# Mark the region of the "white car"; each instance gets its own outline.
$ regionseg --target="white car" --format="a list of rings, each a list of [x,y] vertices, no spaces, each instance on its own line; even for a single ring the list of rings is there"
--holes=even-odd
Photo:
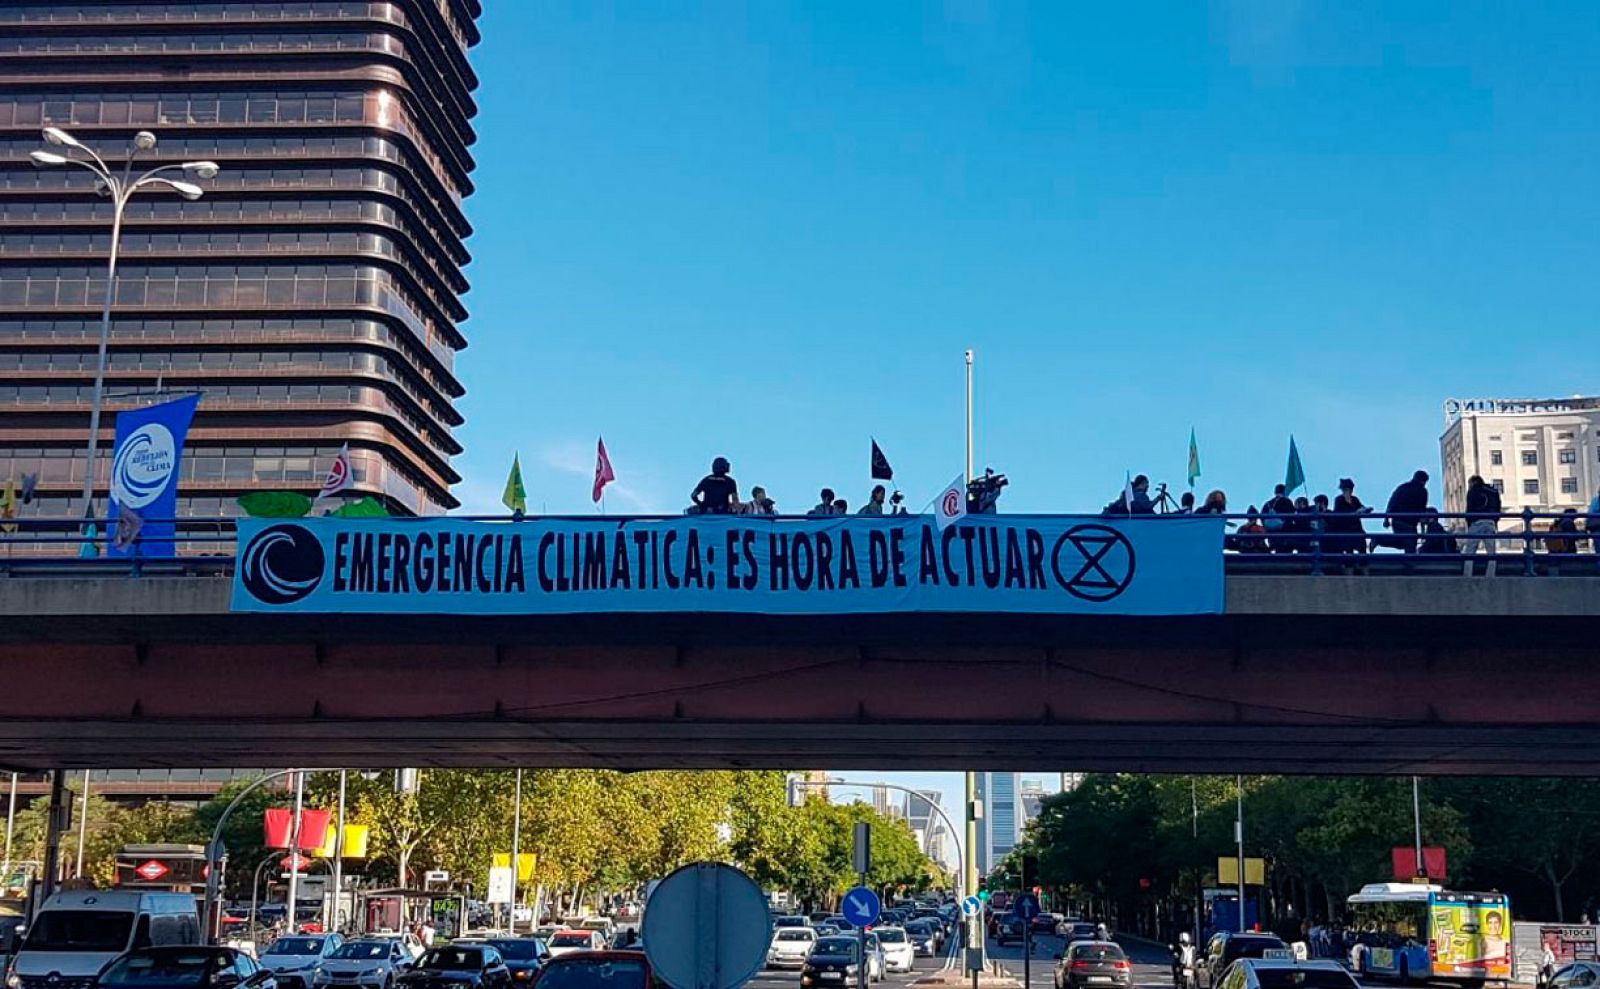
[[[552,935],[547,942],[551,955],[555,957],[575,952],[594,950],[604,950],[607,946],[603,935],[597,931],[577,929],[565,929]]]
[[[803,969],[806,959],[817,939],[817,933],[810,927],[781,927],[775,930],[769,949],[767,960],[768,966],[772,968],[794,967]]]
[[[425,947],[417,936],[410,932],[397,932],[390,930],[382,930],[375,933],[363,935],[363,939],[390,940],[398,941],[410,956],[413,962],[419,959],[425,951]]]
[[[912,972],[915,962],[915,947],[912,940],[904,928],[898,927],[881,927],[874,930],[883,953],[885,969],[889,972]]]
[[[343,938],[337,934],[286,935],[277,939],[262,952],[259,960],[261,967],[273,972],[278,985],[287,989],[311,989],[316,974],[323,962],[329,959],[343,943]]]

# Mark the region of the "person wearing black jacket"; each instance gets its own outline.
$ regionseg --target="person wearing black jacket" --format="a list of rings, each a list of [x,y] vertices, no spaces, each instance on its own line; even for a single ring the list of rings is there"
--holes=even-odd
[[[1268,532],[1278,534],[1269,540],[1271,553],[1294,553],[1300,544],[1293,534],[1296,529],[1294,517],[1297,510],[1294,502],[1287,496],[1285,484],[1277,484],[1274,489],[1273,497],[1267,500],[1262,509],[1262,516]]]
[[[1407,518],[1385,518],[1384,526],[1393,529],[1394,535],[1385,539],[1385,544],[1400,549],[1403,553],[1413,554],[1418,551],[1419,516],[1427,509],[1429,500],[1426,484],[1430,476],[1424,471],[1415,471],[1411,480],[1398,485],[1390,497],[1385,511],[1390,515],[1415,516]]]
[[[1485,576],[1494,577],[1496,570],[1496,541],[1493,537],[1497,533],[1502,510],[1502,504],[1500,492],[1480,476],[1474,475],[1469,480],[1465,500],[1465,509],[1468,524],[1467,535],[1461,542],[1461,551],[1467,558],[1464,562],[1463,576],[1473,576],[1475,569],[1474,558],[1481,545],[1489,557],[1485,569]]]
[[[731,514],[738,499],[737,484],[729,474],[731,466],[725,457],[717,457],[713,460],[711,472],[702,479],[691,494],[691,514]]]
[[[1329,551],[1346,554],[1365,554],[1368,550],[1364,526],[1360,517],[1370,511],[1354,493],[1355,483],[1351,478],[1342,478],[1339,483],[1339,494],[1335,497],[1332,508],[1334,515],[1328,522],[1327,530],[1330,534]]]

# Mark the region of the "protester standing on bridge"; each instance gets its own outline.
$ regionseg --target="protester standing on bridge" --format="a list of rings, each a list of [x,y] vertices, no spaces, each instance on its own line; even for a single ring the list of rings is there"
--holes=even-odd
[[[879,516],[884,515],[887,495],[887,491],[884,485],[880,484],[873,487],[869,497],[869,501],[858,510],[858,515]]]
[[[1463,576],[1474,576],[1475,565],[1474,558],[1480,546],[1484,548],[1488,555],[1484,576],[1493,577],[1496,572],[1496,541],[1493,537],[1497,533],[1502,511],[1501,493],[1479,475],[1474,475],[1469,479],[1465,502],[1468,525],[1466,538],[1462,541],[1461,552],[1468,557],[1463,563]]]
[[[826,516],[834,514],[835,492],[830,488],[823,487],[820,492],[820,502],[807,513],[810,516]]]
[[[737,483],[729,474],[731,466],[727,459],[719,456],[713,460],[710,473],[702,479],[691,494],[694,511],[705,514],[731,514],[737,501]]]
[[[1297,545],[1293,535],[1292,517],[1296,511],[1294,502],[1287,496],[1285,484],[1276,484],[1272,498],[1268,499],[1262,509],[1265,528],[1270,533],[1280,534],[1271,539],[1269,545],[1273,553],[1293,553]]]
[[[775,502],[768,496],[765,487],[755,486],[751,490],[751,500],[740,504],[741,514],[758,515],[776,515]]]
[[[1227,507],[1226,493],[1219,489],[1215,489],[1207,494],[1204,501],[1195,513],[1203,515],[1218,514],[1226,514]]]
[[[1430,476],[1424,471],[1419,470],[1414,473],[1412,479],[1397,486],[1390,498],[1386,510],[1387,515],[1413,516],[1408,518],[1386,518],[1384,524],[1395,533],[1384,542],[1406,553],[1413,554],[1418,551],[1417,535],[1420,523],[1420,515],[1428,508],[1429,498],[1426,486]]]
[[[1196,510],[1195,505],[1196,499],[1193,491],[1185,491],[1180,498],[1180,503],[1176,514],[1194,514]]]
[[[1328,542],[1328,551],[1345,554],[1366,554],[1368,549],[1365,531],[1360,517],[1370,511],[1354,493],[1355,483],[1352,478],[1342,478],[1339,483],[1339,492],[1332,505],[1334,517],[1329,520],[1327,531],[1336,534]]]

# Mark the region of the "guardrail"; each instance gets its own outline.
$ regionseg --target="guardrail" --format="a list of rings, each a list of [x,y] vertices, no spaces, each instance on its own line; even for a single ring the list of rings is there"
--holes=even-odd
[[[1364,513],[1222,514],[1227,530],[1222,549],[1228,574],[1466,574],[1469,567],[1492,576],[1600,576],[1600,517],[1525,511],[1499,516],[1494,534],[1467,531],[1471,523],[1485,518],[1461,513]],[[151,541],[142,534],[133,540],[128,556],[108,556],[110,519],[20,518],[0,522],[0,577],[118,575],[137,576],[231,575],[237,546],[236,519],[188,517],[150,522],[172,522],[177,536],[158,540],[175,545],[175,557],[140,556],[139,547]],[[499,516],[474,515],[452,519],[513,524],[542,520],[626,523],[679,519],[676,515],[597,516],[593,515]],[[1065,513],[1053,517],[1159,525],[1165,520],[1188,518],[1185,514],[1134,515]],[[815,515],[739,516],[773,525],[820,521]],[[851,517],[886,524],[903,523],[914,516]],[[394,517],[385,521],[425,524],[431,519]]]

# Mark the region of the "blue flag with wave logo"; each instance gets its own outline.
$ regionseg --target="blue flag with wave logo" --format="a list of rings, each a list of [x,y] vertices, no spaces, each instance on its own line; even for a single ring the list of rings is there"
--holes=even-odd
[[[176,500],[181,459],[186,436],[199,400],[198,394],[143,408],[122,411],[117,414],[110,487],[108,556],[174,557]],[[117,535],[118,520],[130,514],[137,517],[137,539],[118,540]]]

